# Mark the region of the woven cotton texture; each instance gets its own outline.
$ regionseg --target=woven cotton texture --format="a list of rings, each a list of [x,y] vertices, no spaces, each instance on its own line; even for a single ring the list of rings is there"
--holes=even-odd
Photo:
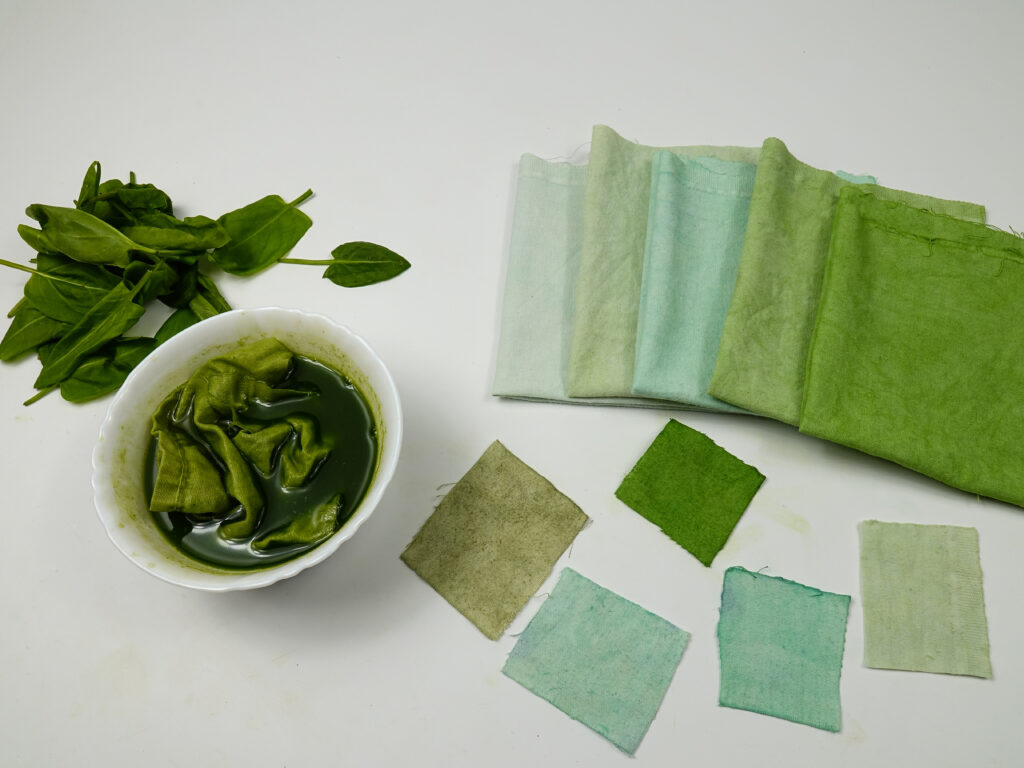
[[[808,349],[815,323],[836,205],[841,191],[852,184],[830,172],[817,169],[796,160],[779,139],[768,139],[763,144],[750,206],[748,224],[732,301],[729,307],[709,391],[713,396],[754,412],[795,425],[799,422]],[[984,221],[984,209],[977,205],[943,200],[874,186],[877,195],[960,217]]]
[[[659,148],[641,145],[625,140],[608,127],[596,125],[593,130],[584,203],[582,246],[575,302],[573,336],[570,360],[568,391],[571,397],[629,397],[632,393],[635,344],[651,186],[652,159]],[[692,157],[711,156],[726,160],[757,162],[758,148],[695,146],[670,148],[675,154]]]
[[[504,666],[503,673],[603,736],[629,755],[634,753],[652,723],[687,645],[689,634],[639,606],[586,579],[571,569],[564,569],[553,592],[518,639]]]
[[[497,639],[551,572],[552,567],[589,519],[574,503],[496,440],[460,481],[453,486],[402,554],[401,559],[490,639]]]
[[[680,402],[709,410],[742,411],[707,394],[719,346],[723,323],[733,292],[745,232],[756,169],[756,164],[724,161],[713,158],[683,158],[668,152],[657,152],[653,161],[651,196],[638,319],[633,386],[634,394]]]
[[[830,731],[839,731],[841,727],[840,681],[850,597],[805,586],[794,582],[733,567],[725,572],[718,635],[721,666],[720,705],[757,712]]]
[[[948,526],[903,524],[866,521],[860,524],[862,598],[864,611],[865,663],[867,667],[965,675],[987,678],[992,676],[977,532],[974,528]]]
[[[1024,447],[1020,426],[1024,421],[1024,327],[1020,322],[1021,298],[1024,294],[1024,241],[1008,233],[880,198],[869,189],[844,189],[837,212],[817,324],[811,348],[800,430],[891,460],[957,488],[1024,506]]]

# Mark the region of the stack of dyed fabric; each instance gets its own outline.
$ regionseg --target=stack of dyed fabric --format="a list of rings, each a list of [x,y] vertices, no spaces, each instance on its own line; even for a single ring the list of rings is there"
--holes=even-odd
[[[1024,292],[1024,240],[986,226],[984,207],[881,187],[872,178],[816,169],[798,161],[778,139],[768,138],[760,148],[696,146],[658,149],[626,141],[607,126],[594,127],[588,166],[546,161],[528,154],[521,158],[493,393],[499,396],[551,401],[753,413],[792,424],[805,432],[892,460],[958,488],[1024,506],[1024,404],[1018,396],[1024,384],[1024,329],[1013,321]]]

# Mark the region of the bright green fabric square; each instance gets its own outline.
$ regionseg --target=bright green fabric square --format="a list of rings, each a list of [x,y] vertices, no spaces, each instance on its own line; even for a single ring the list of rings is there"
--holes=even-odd
[[[865,662],[867,667],[965,675],[987,678],[992,677],[977,533],[974,528],[933,525],[902,524],[867,521],[860,523],[861,586],[864,616]]]
[[[659,148],[637,144],[623,138],[610,128],[598,125],[593,128],[584,203],[580,269],[575,294],[574,323],[569,372],[568,391],[571,397],[627,397],[631,395],[637,324],[651,186],[652,159]],[[695,146],[670,148],[673,153],[688,157],[711,156],[726,160],[757,162],[758,148]]]
[[[651,195],[638,319],[633,385],[633,394],[675,401],[709,410],[742,411],[707,394],[720,342],[722,328],[733,291],[744,238],[756,164],[725,161],[714,158],[685,158],[666,151],[654,154]]]
[[[497,639],[550,573],[553,566],[589,518],[549,482],[495,441],[459,482],[454,485],[402,554],[401,559],[490,639]]]
[[[777,717],[831,731],[839,731],[841,726],[840,683],[850,596],[822,591],[780,578],[767,576],[732,566],[725,573],[718,633],[721,666],[720,705]]]
[[[807,356],[816,317],[837,202],[841,191],[851,186],[849,179],[805,164],[796,159],[778,139],[769,138],[763,144],[750,205],[747,229],[732,299],[723,328],[721,342],[709,391],[712,395],[727,402],[794,425],[799,422]],[[942,200],[872,185],[876,195],[959,217],[984,221],[984,208],[974,204]]]
[[[655,524],[674,541],[690,552],[708,567],[725,543],[765,478],[757,469],[746,464],[716,444],[705,435],[671,419],[617,489],[616,496],[635,511]]]
[[[596,731],[626,753],[634,754],[657,712],[689,640],[689,634],[661,618],[566,568],[562,573],[556,587],[519,638],[503,669],[503,673],[578,721]]]
[[[800,430],[890,460],[963,490],[1024,506],[1024,440],[1020,439],[1024,413],[1024,325],[1019,321],[1024,287],[1024,240],[1006,232],[880,198],[867,189],[849,188],[840,197],[819,310],[808,362]]]

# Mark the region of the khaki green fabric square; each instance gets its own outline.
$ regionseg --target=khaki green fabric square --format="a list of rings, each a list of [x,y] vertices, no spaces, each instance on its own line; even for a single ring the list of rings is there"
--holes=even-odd
[[[578,506],[496,440],[459,482],[454,485],[400,557],[403,561],[489,638],[496,640],[549,575],[555,563],[589,519]]]
[[[974,528],[950,526],[905,524],[865,521],[860,524],[861,585],[864,615],[865,663],[867,667],[965,675],[987,678],[992,676],[977,532]]]
[[[719,446],[705,435],[671,419],[617,489],[616,496],[635,511],[655,524],[674,541],[692,554],[708,567],[724,545],[765,478],[756,468],[748,465]]]

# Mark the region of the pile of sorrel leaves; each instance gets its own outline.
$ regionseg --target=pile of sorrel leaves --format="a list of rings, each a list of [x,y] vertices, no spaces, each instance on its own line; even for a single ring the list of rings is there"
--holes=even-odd
[[[19,225],[18,233],[36,252],[32,267],[0,259],[1,265],[29,272],[22,299],[7,314],[13,321],[0,343],[0,361],[10,361],[34,351],[43,365],[34,385],[38,391],[27,404],[58,388],[66,401],[85,402],[118,389],[132,369],[162,342],[197,322],[231,309],[211,277],[217,268],[235,275],[251,275],[279,262],[327,266],[323,277],[345,287],[369,285],[397,276],[410,264],[396,253],[373,243],[349,242],[335,248],[330,259],[289,259],[287,255],[313,223],[298,206],[314,194],[309,190],[290,203],[273,194],[212,220],[205,216],[175,218],[171,198],[155,185],[136,182],[134,172],[127,183],[114,179],[101,181],[101,164],[94,162],[86,173],[74,208],[34,204],[25,211],[39,226]],[[171,313],[152,337],[126,335],[155,301],[170,307]]]

